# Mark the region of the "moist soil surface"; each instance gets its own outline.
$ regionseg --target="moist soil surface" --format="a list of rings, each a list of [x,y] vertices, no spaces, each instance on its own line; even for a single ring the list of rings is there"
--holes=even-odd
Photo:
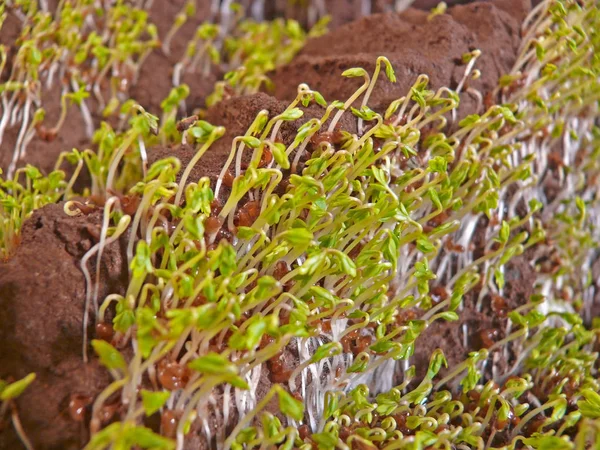
[[[80,267],[81,258],[95,243],[100,231],[102,216],[101,210],[79,217],[69,217],[64,212],[62,203],[45,206],[35,212],[23,227],[21,243],[8,261],[0,264],[0,379],[19,379],[31,372],[36,372],[36,381],[17,399],[16,404],[23,426],[36,449],[79,449],[86,438],[86,427],[70,416],[69,403],[75,397],[94,397],[111,381],[107,371],[94,359],[87,365],[82,363],[83,316],[86,294],[85,279]],[[113,292],[124,294],[128,274],[123,242],[116,242],[106,247],[100,270],[101,278],[99,293],[100,299]],[[9,450],[21,448],[11,426],[5,426],[0,433],[0,450]],[[89,269],[93,278],[95,273],[95,258],[91,258]],[[90,339],[94,336],[92,325],[87,332]],[[88,355],[94,354],[90,347]],[[94,313],[90,307],[91,318]]]
[[[376,59],[383,55],[389,58],[396,72],[397,82],[393,84],[381,74],[369,100],[369,105],[372,109],[382,111],[393,101],[399,99],[408,91],[420,74],[428,74],[430,81],[430,88],[435,89],[445,86],[455,89],[463,78],[466,65],[461,61],[464,54],[479,48],[483,52],[475,66],[482,74],[479,80],[469,83],[470,87],[480,92],[483,98],[496,87],[499,77],[512,68],[520,41],[520,20],[488,3],[476,3],[448,9],[448,14],[440,15],[428,20],[428,13],[416,10],[409,10],[403,13],[375,14],[343,26],[322,37],[311,39],[292,63],[276,69],[272,76],[275,97],[290,100],[296,97],[296,86],[303,82],[321,93],[328,100],[347,100],[363,83],[363,78],[340,78],[344,70],[355,67],[361,67],[373,74]],[[461,96],[460,117],[480,111],[476,95],[466,91]]]
[[[293,62],[273,72],[275,88],[274,97],[262,93],[229,99],[209,109],[204,119],[215,125],[225,126],[227,131],[193,169],[188,181],[195,182],[207,175],[213,184],[230,152],[232,139],[245,133],[259,111],[267,109],[270,118],[282,112],[296,93],[297,84],[305,82],[329,99],[347,99],[361,82],[340,79],[341,71],[351,67],[362,67],[372,73],[377,56],[387,55],[395,67],[398,83],[392,84],[381,78],[368,103],[379,109],[405,94],[420,73],[428,73],[433,88],[448,85],[455,88],[465,71],[460,59],[465,52],[478,48],[484,52],[476,67],[482,71],[482,78],[470,85],[484,94],[492,90],[500,75],[511,69],[519,43],[519,26],[527,7],[520,1],[502,1],[497,9],[490,1],[451,8],[447,14],[428,21],[426,12],[412,10],[399,14],[373,15],[339,27],[325,37],[311,40]],[[82,324],[85,296],[85,280],[79,266],[81,258],[96,242],[100,227],[101,211],[78,217],[68,217],[59,204],[47,206],[35,212],[22,229],[22,241],[11,258],[0,265],[0,379],[17,379],[31,372],[37,372],[37,379],[16,402],[23,426],[36,449],[76,449],[86,442],[89,405],[80,422],[70,414],[69,402],[75,398],[93,398],[109,383],[110,377],[94,358],[86,365],[81,362]],[[469,352],[487,346],[482,337],[489,330],[498,330],[496,337],[502,338],[506,323],[505,315],[498,313],[498,303],[508,311],[523,303],[531,293],[530,276],[533,270],[527,260],[518,258],[507,267],[505,296],[504,300],[485,298],[481,310],[475,307],[476,291],[467,297],[458,322],[436,322],[419,338],[418,351],[411,360],[422,374],[426,369],[431,351],[442,348],[451,366],[463,360]],[[153,113],[170,88],[170,75],[167,68],[181,55],[180,39],[175,39],[169,56],[158,49],[150,56],[131,95]],[[69,125],[55,142],[30,144],[25,162],[33,161],[47,171],[51,169],[59,152],[89,142],[83,126]],[[101,269],[100,299],[109,293],[123,293],[127,284],[127,269],[121,241],[106,248]],[[154,161],[167,156],[178,156],[184,168],[196,152],[189,144],[149,149],[149,159]],[[323,116],[323,108],[311,104],[298,121],[284,123],[277,138],[285,144],[290,143],[297,128],[311,118]],[[165,36],[173,20],[166,18],[179,12],[183,1],[164,2],[165,10],[150,11],[161,36]],[[201,105],[214,80],[190,77],[192,95],[187,110]],[[22,448],[11,426],[0,429],[0,450]],[[194,425],[186,449],[213,448],[203,437],[201,427]],[[258,391],[265,392],[281,376],[274,373],[272,365],[266,364]],[[461,115],[476,111],[477,100],[467,93],[461,96]],[[347,112],[339,123],[340,129],[356,134],[356,118]],[[189,22],[177,34],[184,43],[192,35],[197,24]],[[212,412],[208,419],[210,428],[224,429],[223,418]],[[298,356],[286,351],[281,357],[285,368],[293,367]],[[7,164],[5,147],[11,140],[6,136],[0,155],[0,166]],[[356,2],[341,0],[329,2],[341,10]],[[69,124],[77,124],[77,112],[74,106],[69,113]],[[385,10],[387,2],[373,2],[374,11]],[[466,347],[462,326],[467,327]],[[248,162],[252,152],[247,152],[243,161]],[[90,274],[96,270],[90,260]]]
[[[393,12],[397,0],[324,0],[323,4],[327,13],[331,18],[328,26],[330,30],[372,14]],[[313,9],[312,16],[308,8],[301,6],[300,2],[290,2],[286,0],[274,0],[267,5],[265,13],[267,18],[284,16],[296,19],[304,26],[308,26],[314,23],[314,15],[317,11]],[[530,5],[529,0],[482,0],[493,3],[497,6],[523,18],[528,11]],[[430,10],[441,2],[437,0],[414,0],[410,6],[415,9]],[[475,0],[448,0],[444,2],[449,6],[471,3]],[[541,0],[533,0],[537,3]]]

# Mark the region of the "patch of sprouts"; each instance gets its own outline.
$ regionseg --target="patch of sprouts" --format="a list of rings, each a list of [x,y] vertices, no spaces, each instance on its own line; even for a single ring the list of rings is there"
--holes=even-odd
[[[125,296],[112,294],[95,306],[95,281],[88,272],[88,302],[94,304],[97,335],[91,346],[115,379],[93,403],[89,450],[131,443],[145,447],[182,449],[188,433],[198,433],[221,448],[426,448],[585,448],[598,444],[600,399],[598,377],[599,325],[591,313],[597,288],[590,271],[598,252],[598,95],[597,62],[599,13],[595,4],[570,1],[545,1],[525,21],[523,46],[514,70],[502,78],[498,91],[503,101],[463,118],[448,131],[462,97],[469,94],[468,80],[476,76],[477,50],[466,56],[462,93],[445,88],[431,90],[427,76],[419,76],[409,91],[383,111],[370,110],[367,99],[383,63],[390,81],[395,73],[385,58],[380,58],[373,75],[357,67],[343,76],[364,78],[364,83],[348,101],[326,102],[319,93],[301,84],[297,97],[280,116],[262,110],[245,134],[232,140],[230,155],[217,179],[189,180],[190,172],[225,130],[194,118],[183,127],[159,128],[155,117],[132,107],[130,130],[118,136],[118,144],[80,156],[91,170],[95,189],[104,194],[104,239],[86,257],[99,259],[108,241],[126,235],[130,280]],[[431,352],[427,368],[419,361],[419,345],[436,325],[459,321],[467,311],[493,309],[495,329],[483,330],[475,343],[466,322],[460,325],[464,346],[473,350],[465,360],[449,365],[441,349]],[[122,174],[120,148],[161,138],[166,132],[196,148],[196,154],[179,179],[180,163],[175,157],[153,163],[143,177]],[[533,296],[508,309],[505,290],[518,262],[531,263]],[[118,397],[120,421],[109,424],[101,421],[109,399]],[[359,122],[357,134],[335,130],[343,114],[353,114]],[[285,121],[303,120],[294,138],[284,143],[280,131]],[[142,426],[143,417],[159,413],[162,419],[158,434]],[[305,121],[303,108],[314,102],[322,106],[322,117]],[[127,360],[117,348],[129,341],[134,352]],[[107,126],[97,136],[98,142],[116,137]],[[24,173],[29,181],[39,178],[32,170]],[[149,381],[149,389],[139,389],[143,379]],[[126,211],[124,199],[136,206]],[[559,180],[554,194],[549,183]],[[276,399],[278,416],[270,405]]]

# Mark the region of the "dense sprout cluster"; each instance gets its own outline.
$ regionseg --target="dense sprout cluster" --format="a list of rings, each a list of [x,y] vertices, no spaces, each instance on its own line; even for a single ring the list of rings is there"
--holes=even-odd
[[[217,448],[345,449],[504,448],[586,449],[600,444],[599,324],[593,313],[595,290],[592,269],[600,247],[598,190],[600,130],[597,126],[600,12],[593,1],[549,0],[540,4],[524,22],[522,49],[514,67],[489,99],[469,85],[477,76],[478,49],[464,55],[464,76],[456,88],[431,89],[427,75],[418,76],[409,92],[379,112],[368,107],[371,90],[382,76],[395,81],[394,68],[382,55],[373,74],[357,67],[341,75],[365,80],[350,99],[330,102],[303,83],[295,100],[278,116],[261,110],[245,134],[232,140],[230,153],[217,178],[190,179],[190,174],[226,131],[194,116],[177,122],[177,106],[186,96],[185,89],[175,88],[159,119],[135,104],[122,114],[131,125],[117,132],[106,123],[96,132],[97,151],[71,152],[65,158],[90,171],[92,199],[85,202],[73,199],[65,204],[67,214],[84,215],[102,207],[103,221],[98,241],[80,261],[94,315],[84,319],[84,335],[89,320],[95,320],[96,337],[90,345],[115,380],[92,403],[90,448],[183,448],[187,437],[197,433]],[[26,182],[2,181],[3,239],[13,239],[23,219],[33,208],[71,194],[74,181],[66,182],[62,170],[44,177],[31,167],[19,170]],[[130,282],[124,295],[97,296],[100,273],[88,270],[90,260],[101,261],[105,246],[125,236]],[[448,361],[440,348],[423,357],[419,344],[438,324],[456,321],[466,347],[474,350],[465,361]],[[510,266],[520,259],[532,263],[532,295],[508,306],[507,286],[516,276]],[[196,154],[185,168],[175,156],[149,164],[145,148],[160,142],[179,142],[196,147]],[[227,80],[236,93],[254,92],[265,75],[248,66]],[[244,47],[263,31],[260,24],[245,23],[240,39],[225,43],[231,62],[247,52]],[[301,119],[307,106],[318,105],[322,115],[303,122],[289,143],[281,139],[282,126]],[[219,31],[206,26],[189,48],[210,56]],[[486,311],[495,326],[475,336],[462,316]],[[463,91],[479,99],[479,113],[457,120],[457,111]],[[256,43],[274,64],[280,56],[273,43],[259,39]],[[357,124],[355,133],[338,127],[343,116],[353,114]],[[160,414],[160,430],[146,428],[145,417]],[[191,50],[181,62],[182,70],[198,64]],[[274,29],[295,38],[295,28],[278,23]],[[105,421],[105,410],[117,406],[117,421]],[[215,101],[226,92],[227,82],[218,86]],[[87,334],[83,344],[84,358],[89,358]]]
[[[91,194],[95,195],[107,188],[100,179],[113,160],[124,158],[125,168],[108,179],[110,189],[113,181],[125,191],[146,169],[146,146],[158,142],[150,136],[157,131],[153,120],[138,103],[144,101],[131,96],[131,90],[141,76],[141,70],[152,51],[161,51],[169,56],[171,41],[176,40],[181,27],[196,13],[195,1],[188,1],[161,43],[158,37],[156,26],[149,21],[148,11],[152,3],[135,5],[124,2],[108,2],[105,8],[94,2],[80,0],[63,2],[53,12],[43,1],[39,8],[37,1],[9,2],[0,6],[0,30],[10,11],[22,21],[21,35],[15,40],[20,46],[15,50],[0,44],[0,96],[2,116],[0,120],[0,144],[14,145],[4,178],[0,182],[2,221],[0,228],[0,255],[5,259],[17,243],[23,219],[39,207],[70,196],[84,166],[92,176]],[[216,6],[210,19],[198,26],[181,59],[174,64],[172,78],[173,89],[161,103],[161,142],[165,143],[177,135],[176,116],[186,110],[185,101],[191,91],[183,81],[183,76],[206,76],[216,71],[226,72],[224,80],[216,84],[214,91],[206,100],[209,105],[231,96],[255,92],[268,80],[265,74],[279,65],[290,61],[308,37],[323,34],[327,20],[320,21],[308,34],[293,20],[280,19],[259,23],[246,17],[245,10],[237,3],[226,2]],[[56,156],[53,172],[44,177],[37,167],[24,167],[22,161],[28,161],[27,148],[35,138],[48,143],[54,141],[67,121],[68,112],[73,106],[79,109],[88,148],[69,150],[70,145],[79,146],[82,142],[67,142]],[[55,103],[58,92],[60,107],[55,124],[48,124],[46,103]],[[4,136],[12,128],[17,136],[12,141]],[[133,144],[135,151],[125,151]],[[35,145],[35,151],[46,150]]]

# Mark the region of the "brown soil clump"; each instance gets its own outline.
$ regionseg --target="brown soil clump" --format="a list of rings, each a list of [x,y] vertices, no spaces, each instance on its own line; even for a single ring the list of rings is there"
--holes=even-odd
[[[496,87],[499,77],[511,70],[520,40],[519,21],[490,3],[479,3],[450,8],[447,13],[428,20],[426,12],[411,9],[401,14],[376,14],[344,26],[322,37],[311,39],[293,62],[276,70],[272,75],[275,86],[274,94],[277,98],[290,99],[295,97],[297,84],[304,82],[322,93],[327,100],[347,100],[360,86],[363,79],[343,79],[340,74],[348,68],[361,67],[372,73],[378,56],[387,56],[394,66],[398,81],[393,84],[381,76],[370,97],[369,104],[373,109],[384,110],[389,104],[407,93],[419,74],[427,74],[430,79],[430,87],[436,89],[445,86],[456,88],[465,73],[465,64],[461,61],[464,54],[477,48],[483,52],[476,65],[482,74],[481,78],[469,84],[484,96]],[[461,98],[460,116],[472,113],[477,109],[477,98],[469,93],[462,93]]]
[[[325,0],[324,3],[327,13],[331,18],[328,28],[332,30],[368,15],[380,13],[390,13],[395,11],[396,0],[373,0],[369,1],[359,0]],[[292,3],[285,0],[275,0],[266,6],[266,14],[267,18],[282,17],[292,18],[299,21],[305,27],[314,21],[313,17],[309,18],[310,14],[308,9],[297,3]],[[522,20],[531,7],[530,0],[479,0],[489,2],[517,17]],[[441,2],[437,0],[416,0],[411,4],[412,8],[429,11]],[[452,6],[473,3],[475,0],[446,0],[447,6]],[[533,0],[538,3],[541,0]]]
[[[37,379],[15,402],[26,434],[36,449],[80,449],[87,438],[87,432],[80,422],[75,421],[69,416],[68,405],[72,395],[95,397],[110,381],[108,373],[93,359],[87,366],[82,361],[82,326],[85,296],[85,280],[80,268],[80,259],[96,242],[94,236],[101,229],[101,210],[82,217],[69,217],[64,213],[62,204],[53,204],[36,211],[25,224],[22,233],[22,242],[11,259],[0,266],[0,379],[17,379],[36,371]],[[122,244],[115,243],[105,248],[101,270],[100,299],[112,292],[124,293],[128,274]],[[20,448],[13,427],[9,426],[0,431],[0,450]],[[93,314],[91,310],[89,337],[93,338]],[[90,262],[89,272],[95,273],[94,263]],[[93,355],[91,348],[87,354]]]

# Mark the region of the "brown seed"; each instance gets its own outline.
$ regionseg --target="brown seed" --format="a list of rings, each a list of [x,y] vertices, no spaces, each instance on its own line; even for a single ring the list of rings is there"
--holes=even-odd
[[[308,426],[309,425],[304,424],[300,426],[298,430],[300,439],[303,440],[305,440],[310,434],[310,430]]]
[[[267,148],[265,148],[262,153],[260,162],[259,163],[259,168],[263,168],[265,167],[272,162],[273,158],[272,152]]]
[[[231,173],[232,172],[226,171],[223,177],[223,184],[228,187],[231,188],[233,185],[235,178]]]
[[[198,120],[198,116],[197,115],[193,115],[193,116],[188,117],[181,120],[177,123],[176,127],[177,129],[180,133],[190,128]]]
[[[118,403],[114,403],[116,404],[109,405],[105,405],[101,408],[99,416],[101,423],[107,423],[111,421],[117,412],[120,408],[120,404]]]
[[[176,390],[184,388],[189,380],[189,371],[187,367],[173,361],[166,361],[164,360],[159,363],[158,374],[158,378],[161,385],[168,390]]]
[[[326,333],[327,333],[331,332],[332,328],[331,327],[331,321],[329,320],[323,320],[320,322],[321,328],[321,330]]]
[[[493,295],[491,304],[492,306],[492,310],[500,317],[506,317],[508,310],[508,306],[505,299],[502,297],[497,295]]]
[[[367,336],[360,336],[356,338],[354,343],[352,347],[352,351],[355,356],[362,352],[364,352],[372,343],[372,336],[371,336],[365,335]]]
[[[234,223],[236,227],[240,227],[241,226],[246,227],[250,227],[253,223],[249,215],[245,212],[240,210],[241,211],[236,212],[234,219]]]
[[[448,298],[448,293],[445,287],[443,286],[436,286],[432,288],[430,292],[432,299],[436,304],[445,300]]]
[[[138,207],[140,203],[140,197],[136,195],[126,196],[120,199],[122,208],[124,213],[133,216],[137,211]]]
[[[69,417],[70,415],[71,419],[77,422],[83,422],[85,419],[86,410],[87,406],[91,404],[92,400],[91,397],[78,394],[71,394],[68,407]]]
[[[96,337],[99,339],[109,342],[111,342],[114,335],[114,330],[112,325],[107,323],[99,322],[101,323],[96,324]]]
[[[84,215],[88,215],[93,212],[97,209],[95,205],[93,204],[84,203],[77,201],[73,201],[73,204]]]
[[[267,334],[264,334],[261,339],[260,343],[259,344],[259,349],[262,349],[275,342],[275,339],[271,336]]]
[[[258,217],[260,213],[260,206],[259,202],[255,201],[248,201],[236,212],[234,223],[238,226],[244,226],[248,227],[252,225]]]
[[[449,217],[449,214],[445,211],[443,211],[428,221],[428,225],[429,225],[433,227],[438,227],[444,223]],[[416,188],[420,187],[421,184],[422,186],[422,181],[417,182],[419,183],[414,183],[410,186],[414,186]]]
[[[281,356],[278,356],[273,358],[268,361],[268,365],[271,372],[271,381],[278,383],[288,382],[293,371],[287,370]]]
[[[210,236],[218,231],[219,231],[222,226],[223,222],[220,218],[212,216],[205,220],[204,226],[206,231]]]
[[[161,416],[161,433],[165,436],[169,438],[175,438],[176,434],[178,422],[177,414],[171,410],[165,410]]]
[[[218,198],[214,198],[210,205],[211,211],[211,216],[217,216],[220,212],[221,211],[223,206],[221,202]]]
[[[283,261],[278,261],[276,264],[275,269],[273,275],[275,279],[280,280],[286,275],[289,273],[289,269],[287,264]]]
[[[339,131],[324,131],[326,132],[317,133],[311,138],[310,142],[314,147],[318,147],[321,143],[338,144],[342,143],[343,137],[343,133]]]
[[[492,329],[486,329],[479,332],[479,336],[482,344],[484,348],[490,348],[496,341],[499,335],[499,330],[494,328]]]

